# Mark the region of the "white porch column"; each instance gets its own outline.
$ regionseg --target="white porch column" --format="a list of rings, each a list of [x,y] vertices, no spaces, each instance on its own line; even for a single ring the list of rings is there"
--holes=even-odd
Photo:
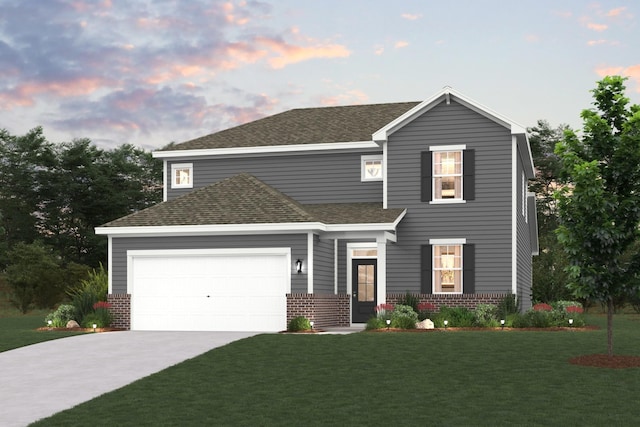
[[[378,238],[377,241],[377,294],[376,296],[377,304],[381,304],[386,303],[386,239],[383,237],[382,239]]]
[[[307,280],[308,278],[307,287],[307,293],[311,294],[314,292],[313,285],[313,268],[314,252],[313,247],[314,249],[314,235],[312,231],[307,234]]]

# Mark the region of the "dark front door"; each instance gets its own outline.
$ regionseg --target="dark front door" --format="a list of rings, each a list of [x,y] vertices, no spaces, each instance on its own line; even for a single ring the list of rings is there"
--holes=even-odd
[[[352,323],[366,323],[371,316],[375,315],[377,284],[377,259],[354,259],[352,262]]]

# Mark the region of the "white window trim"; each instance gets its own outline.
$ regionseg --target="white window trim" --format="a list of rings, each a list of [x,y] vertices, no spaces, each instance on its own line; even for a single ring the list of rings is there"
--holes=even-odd
[[[384,171],[385,167],[382,154],[377,155],[361,155],[361,182],[368,182],[383,181],[384,175]],[[367,161],[381,161],[381,172],[379,177],[375,178],[368,178],[366,175],[366,165],[365,167]]]
[[[460,175],[461,195],[462,195],[460,199],[435,199],[436,190],[435,187],[435,174],[432,173],[431,181],[432,189],[432,200],[428,202],[431,204],[454,204],[467,203],[464,199],[464,150],[466,150],[466,144],[460,144],[456,145],[435,145],[429,146],[429,151],[433,152],[454,151],[461,151],[461,177]],[[432,153],[432,164],[434,164],[434,158]]]
[[[177,163],[171,165],[171,189],[189,188],[193,188],[193,163]],[[190,177],[190,184],[180,184],[176,183],[175,178],[175,171],[179,169],[189,169]]]
[[[463,247],[466,243],[466,238],[454,238],[452,239],[429,239],[429,244],[432,245],[432,255],[431,253],[432,261],[432,294],[443,295],[459,295],[464,293],[464,249]],[[457,245],[461,246],[461,251],[460,256],[461,260],[460,273],[460,292],[437,292],[435,289],[436,278],[435,259],[435,246],[452,246]]]

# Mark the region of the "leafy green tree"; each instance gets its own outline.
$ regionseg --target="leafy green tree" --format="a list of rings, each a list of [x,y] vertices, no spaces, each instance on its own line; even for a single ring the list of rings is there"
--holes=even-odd
[[[528,129],[530,144],[536,172],[535,178],[530,184],[530,189],[536,193],[536,201],[540,250],[539,255],[533,258],[533,277],[532,292],[534,301],[550,303],[554,301],[568,299],[570,295],[567,285],[567,275],[565,271],[568,261],[554,233],[558,225],[557,203],[553,196],[557,186],[561,168],[560,158],[554,152],[556,144],[562,139],[565,130],[569,129],[565,124],[552,129],[547,121],[539,120],[536,126]]]
[[[10,264],[6,271],[6,279],[12,290],[11,301],[23,314],[35,305],[40,308],[50,308],[61,300],[64,290],[63,278],[59,260],[50,249],[38,242],[28,244],[20,242],[8,253]]]
[[[638,293],[638,277],[640,273],[640,253],[635,243],[639,237],[640,207],[640,105],[629,106],[629,99],[624,96],[625,87],[623,78],[614,75],[599,81],[593,92],[595,110],[582,110],[583,133],[580,138],[575,132],[567,130],[561,143],[555,148],[562,165],[561,175],[566,184],[556,194],[560,216],[560,225],[557,231],[558,238],[571,262],[568,269],[570,287],[575,296],[581,298],[594,298],[607,306],[607,339],[608,355],[613,356],[613,324],[614,302],[617,297]]]

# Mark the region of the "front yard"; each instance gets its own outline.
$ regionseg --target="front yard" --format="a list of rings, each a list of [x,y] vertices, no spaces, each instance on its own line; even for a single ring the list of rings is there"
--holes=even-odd
[[[602,327],[596,331],[465,331],[422,334],[408,333],[359,333],[346,336],[267,334],[232,343],[37,423],[44,426],[93,425],[478,425],[635,425],[640,415],[637,399],[640,394],[640,368],[610,369],[576,366],[567,362],[570,358],[585,354],[606,353],[605,318],[588,314],[587,322]],[[615,354],[640,355],[639,336],[640,316],[627,314],[615,317]]]

